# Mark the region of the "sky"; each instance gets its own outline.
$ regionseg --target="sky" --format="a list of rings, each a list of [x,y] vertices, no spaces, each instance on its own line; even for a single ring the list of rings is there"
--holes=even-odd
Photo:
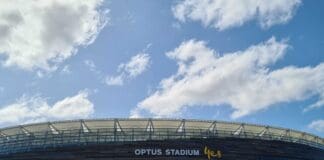
[[[96,118],[177,118],[230,121],[276,126],[308,132],[323,137],[324,133],[324,40],[323,1],[281,0],[248,0],[244,1],[228,0],[159,0],[155,1],[145,0],[90,0],[86,1],[72,0],[49,0],[45,1],[33,0],[28,1],[27,0],[0,1],[0,127],[49,121]]]

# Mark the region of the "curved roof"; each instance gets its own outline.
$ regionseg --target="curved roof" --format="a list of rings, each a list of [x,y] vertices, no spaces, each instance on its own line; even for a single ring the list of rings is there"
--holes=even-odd
[[[83,120],[61,121],[22,125],[0,129],[0,153],[6,148],[8,151],[8,145],[15,148],[15,142],[19,141],[19,145],[28,144],[26,147],[35,146],[63,143],[69,144],[70,143],[96,142],[127,141],[156,140],[183,138],[198,138],[221,137],[253,138],[258,139],[285,141],[304,144],[324,149],[324,139],[318,136],[307,133],[289,129],[267,126],[242,123],[238,123],[207,120],[194,120],[162,119],[91,119],[87,120]],[[56,137],[61,137],[60,141],[56,141]],[[40,144],[41,141],[46,144]]]

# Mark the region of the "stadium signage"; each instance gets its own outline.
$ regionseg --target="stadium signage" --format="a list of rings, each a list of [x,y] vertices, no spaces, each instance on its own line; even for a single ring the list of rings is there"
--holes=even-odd
[[[200,154],[200,150],[198,149],[171,149],[173,148],[168,149],[154,148],[155,149],[147,148],[143,149],[143,148],[141,149],[135,149],[135,155],[140,156],[163,156],[161,155],[170,156],[199,156]]]
[[[134,154],[137,156],[205,156],[209,159],[208,160],[216,159],[220,159],[222,156],[222,154],[220,150],[213,150],[205,146],[203,150],[198,149],[180,148],[174,149],[176,148],[168,148],[164,149],[160,148],[137,148],[134,150]]]
[[[220,159],[222,156],[222,154],[220,150],[213,150],[209,149],[206,145],[204,149],[204,153],[208,158],[208,160],[211,160],[211,158],[216,158]]]

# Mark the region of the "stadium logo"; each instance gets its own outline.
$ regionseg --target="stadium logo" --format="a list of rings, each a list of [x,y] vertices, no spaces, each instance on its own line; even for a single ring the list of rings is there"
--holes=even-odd
[[[209,149],[206,145],[204,149],[204,154],[207,156],[208,160],[212,160],[210,159],[215,158],[220,159],[222,156],[222,154],[220,150],[213,150]]]

